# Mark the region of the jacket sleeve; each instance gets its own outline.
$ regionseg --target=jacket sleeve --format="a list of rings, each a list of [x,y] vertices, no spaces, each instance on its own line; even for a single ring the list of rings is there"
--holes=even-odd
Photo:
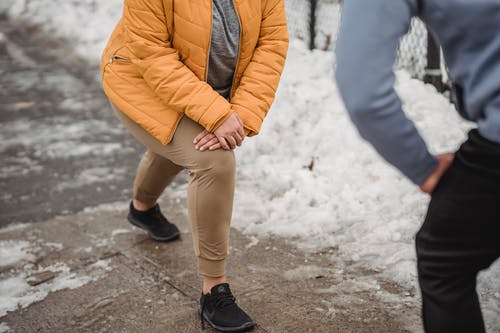
[[[350,0],[344,2],[339,36],[336,49],[337,59],[336,76],[338,87],[350,116],[363,138],[370,142],[385,159],[400,170],[416,184],[421,184],[432,172],[436,168],[437,161],[429,152],[425,143],[412,122],[404,114],[401,101],[394,88],[395,78],[393,67],[396,57],[399,40],[408,30],[412,16],[417,14],[417,5],[416,0],[395,1],[391,0]]]
[[[230,103],[215,91],[205,82],[201,80],[186,66],[180,60],[178,52],[171,45],[171,31],[167,28],[172,26],[173,12],[170,1],[158,0],[125,0],[122,21],[126,38],[126,46],[135,57],[132,62],[137,66],[138,70],[152,90],[172,109],[187,116],[211,132],[230,116],[232,112]]]
[[[285,10],[284,5],[284,0],[268,0],[263,2],[263,14],[258,42],[252,58],[242,76],[240,84],[236,90],[231,100],[232,108],[240,117],[244,124],[246,134],[250,136],[258,134],[263,121],[274,99],[280,78],[285,62],[288,46],[288,35]]]

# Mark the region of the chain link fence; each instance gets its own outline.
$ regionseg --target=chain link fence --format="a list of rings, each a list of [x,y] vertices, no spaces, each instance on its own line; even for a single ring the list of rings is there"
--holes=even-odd
[[[341,18],[341,0],[285,0],[290,36],[303,41],[311,49],[334,50]],[[446,86],[442,81],[443,73],[446,78],[445,67],[440,58],[439,48],[429,36],[428,32],[423,22],[418,19],[412,19],[410,31],[401,40],[396,64],[396,68],[407,70],[412,76],[433,84],[441,91],[445,90]]]

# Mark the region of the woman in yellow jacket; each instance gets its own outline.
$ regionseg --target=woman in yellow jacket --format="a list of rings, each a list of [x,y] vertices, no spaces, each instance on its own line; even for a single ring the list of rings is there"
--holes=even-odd
[[[186,168],[189,172],[188,210],[191,221],[195,252],[198,258],[198,270],[203,279],[203,289],[200,304],[201,319],[220,331],[242,331],[251,329],[255,323],[236,304],[226,280],[225,271],[234,189],[235,161],[232,150],[241,145],[245,137],[258,134],[262,123],[273,101],[285,60],[288,44],[287,26],[283,0],[125,0],[122,18],[114,30],[102,57],[101,67],[104,90],[117,116],[135,138],[148,148],[139,165],[134,186],[134,197],[130,205],[129,221],[147,231],[152,238],[158,241],[168,241],[179,237],[179,230],[163,216],[157,203],[158,198],[179,171]]]

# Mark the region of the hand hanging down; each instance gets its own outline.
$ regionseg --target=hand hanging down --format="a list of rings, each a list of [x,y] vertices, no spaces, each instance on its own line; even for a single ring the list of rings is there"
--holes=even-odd
[[[226,120],[212,133],[205,130],[195,137],[193,142],[196,149],[202,151],[209,150],[211,151],[219,149],[229,150],[234,149],[238,146],[241,146],[245,136],[244,133],[243,123],[237,114],[234,113]]]

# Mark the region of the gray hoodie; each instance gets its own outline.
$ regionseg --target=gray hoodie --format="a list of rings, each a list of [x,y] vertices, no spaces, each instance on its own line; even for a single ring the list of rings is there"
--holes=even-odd
[[[500,0],[345,0],[339,37],[337,45],[337,62],[336,77],[339,89],[351,117],[363,137],[370,142],[385,159],[398,168],[416,184],[421,184],[432,172],[436,166],[436,160],[429,152],[425,143],[410,120],[406,118],[401,106],[401,102],[393,87],[395,78],[393,71],[399,40],[408,30],[412,16],[419,16],[426,23],[441,45],[454,87],[457,109],[464,118],[476,122],[481,135],[491,141],[500,143]]]

